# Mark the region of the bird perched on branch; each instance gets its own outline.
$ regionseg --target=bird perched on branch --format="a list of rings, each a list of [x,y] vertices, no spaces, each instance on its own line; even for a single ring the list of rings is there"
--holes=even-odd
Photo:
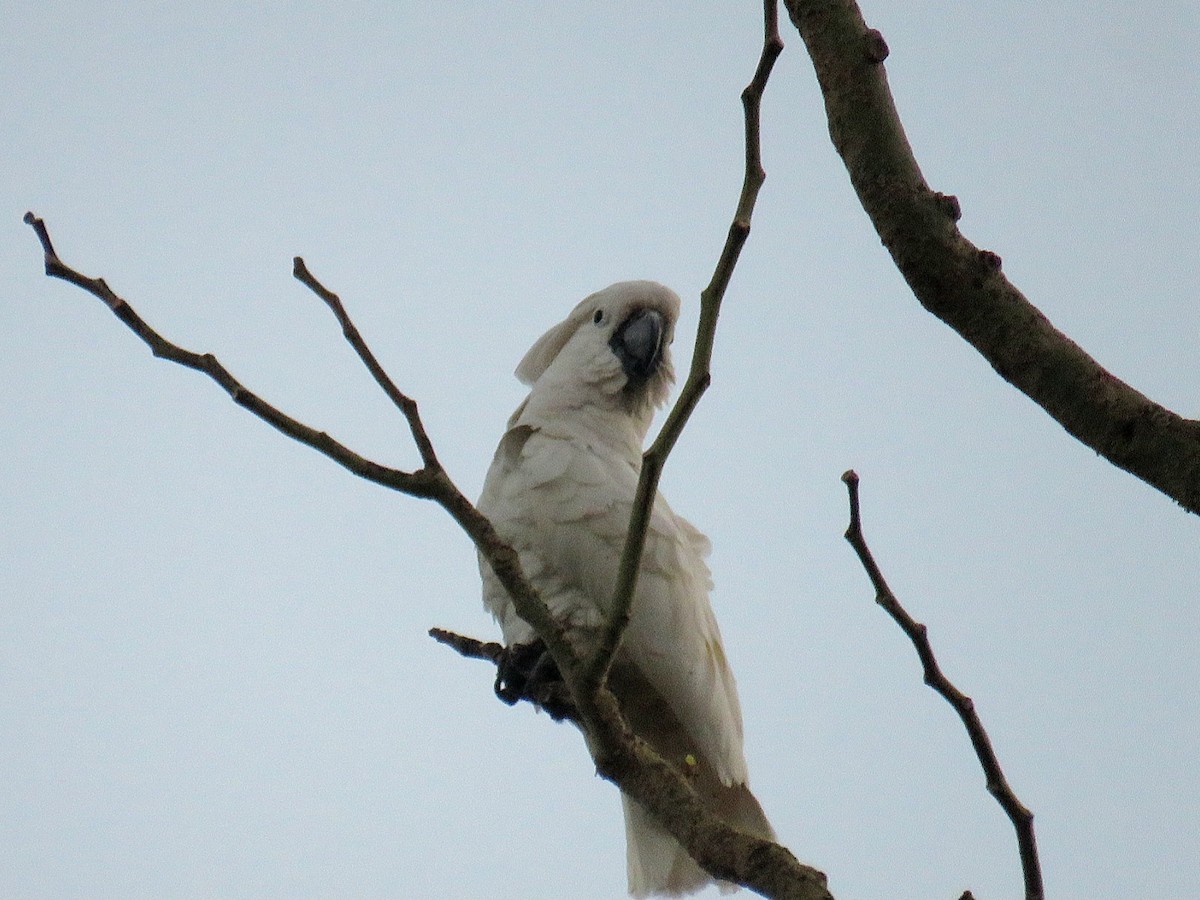
[[[673,291],[653,281],[619,282],[586,298],[561,322],[539,338],[518,365],[515,375],[532,390],[511,417],[492,462],[478,507],[519,554],[526,575],[583,652],[591,650],[608,616],[640,471],[643,443],[655,410],[666,401],[674,376],[669,349],[681,301]],[[759,837],[774,839],[772,828],[747,785],[741,714],[734,681],[710,604],[709,542],[696,528],[674,513],[660,494],[654,504],[629,623],[608,680],[632,729],[670,763],[687,773],[708,807],[731,823]],[[636,802],[622,795],[626,826],[629,891],[635,896],[689,894],[713,881]],[[534,644],[538,636],[517,614],[505,589],[481,558],[484,602],[500,623],[507,646]]]

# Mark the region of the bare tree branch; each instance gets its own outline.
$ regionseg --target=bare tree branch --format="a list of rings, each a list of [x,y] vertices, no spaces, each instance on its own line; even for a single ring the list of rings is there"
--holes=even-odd
[[[778,28],[777,0],[764,0],[764,40],[757,67],[749,85],[743,90],[745,161],[743,184],[733,220],[709,285],[702,291],[700,316],[690,369],[681,393],[652,445],[645,451],[608,622],[588,664],[585,685],[604,681],[629,620],[654,499],[666,460],[711,381],[710,365],[720,306],[743,247],[750,233],[751,218],[758,193],[766,178],[761,159],[760,124],[761,101],[770,73],[783,48]]]
[[[896,110],[882,63],[889,51],[880,33],[867,27],[855,0],[785,0],[791,18],[807,46],[823,93],[831,137],[869,218],[919,302],[977,349],[1000,375],[1032,399],[1076,438],[1111,462],[1168,495],[1191,513],[1200,513],[1200,422],[1184,418],[1154,402],[1111,374],[1053,325],[1002,274],[1000,256],[971,244],[957,229],[960,208],[957,199],[931,190],[923,178]]]
[[[319,451],[358,476],[386,487],[421,498],[433,498],[444,486],[438,477],[439,470],[425,469],[410,473],[381,465],[359,455],[325,433],[312,428],[280,411],[241,384],[212,354],[193,352],[168,341],[144,321],[128,303],[109,288],[104,279],[85,276],[62,262],[54,248],[44,222],[32,213],[26,213],[24,219],[36,232],[44,250],[46,274],[74,284],[103,301],[117,317],[147,345],[155,356],[204,373],[226,391],[235,402],[286,435]]]
[[[1033,825],[1033,814],[1019,801],[1005,777],[986,731],[975,709],[972,699],[961,692],[941,671],[928,638],[926,626],[912,618],[902,606],[888,585],[867,544],[862,531],[859,500],[859,477],[852,469],[841,476],[848,489],[850,509],[850,521],[845,537],[855,551],[876,592],[876,601],[901,628],[913,644],[922,664],[925,682],[948,702],[962,720],[986,778],[986,786],[1011,821],[1016,832],[1027,900],[1044,900],[1044,890]]]
[[[337,295],[326,288],[311,274],[302,258],[298,256],[294,258],[293,275],[313,291],[331,309],[342,328],[345,337],[383,390],[405,417],[425,468],[432,469],[441,468],[430,440],[420,419],[417,403],[398,389],[362,338]]]
[[[443,629],[437,628],[431,628],[428,633],[436,641],[450,647],[464,657],[482,660],[497,664],[502,658],[505,648],[502,644],[495,642],[485,642]]]

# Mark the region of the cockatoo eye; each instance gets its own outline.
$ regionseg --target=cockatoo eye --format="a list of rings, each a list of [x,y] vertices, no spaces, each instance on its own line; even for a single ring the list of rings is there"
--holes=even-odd
[[[595,311],[593,318],[593,322],[598,325],[601,324],[604,318],[604,314],[603,310],[599,309]]]

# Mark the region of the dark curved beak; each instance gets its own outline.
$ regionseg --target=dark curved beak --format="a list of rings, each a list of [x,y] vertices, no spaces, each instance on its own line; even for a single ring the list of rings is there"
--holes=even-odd
[[[609,342],[610,347],[619,359],[628,378],[635,381],[642,381],[650,377],[657,368],[662,356],[664,329],[663,315],[654,309],[643,308],[636,310],[617,328]]]

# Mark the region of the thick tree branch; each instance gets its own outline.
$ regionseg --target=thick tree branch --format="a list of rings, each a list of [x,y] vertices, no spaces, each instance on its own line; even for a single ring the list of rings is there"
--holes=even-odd
[[[795,900],[831,900],[824,874],[799,862],[785,847],[749,835],[729,825],[705,806],[687,779],[630,730],[619,710],[615,697],[605,687],[581,698],[581,706],[560,707],[555,718],[571,718],[586,727],[598,773],[653,813],[663,825],[705,869],[718,878],[743,885],[767,897]],[[500,665],[509,648],[440,629],[431,629],[430,636],[466,657],[484,660]]]
[[[587,667],[585,685],[599,684],[605,679],[629,620],[654,499],[666,460],[711,381],[711,358],[721,303],[750,230],[751,217],[765,174],[761,161],[760,120],[761,100],[774,64],[783,48],[778,29],[777,0],[764,0],[764,40],[757,67],[750,83],[743,91],[745,161],[743,184],[731,226],[709,285],[702,291],[700,316],[690,369],[681,393],[653,444],[645,451],[608,623]]]
[[[876,601],[901,628],[913,644],[923,667],[924,681],[950,704],[963,722],[985,776],[987,789],[998,802],[1012,823],[1016,833],[1024,881],[1026,900],[1043,900],[1044,891],[1033,825],[1033,814],[1019,801],[1004,775],[989,738],[971,699],[960,691],[941,671],[928,638],[926,626],[912,618],[899,602],[888,585],[867,544],[862,531],[859,500],[859,476],[851,469],[842,476],[849,492],[850,522],[845,537],[855,551],[876,592]]]
[[[1191,513],[1200,513],[1200,422],[1184,418],[1154,402],[1108,372],[1050,322],[1002,275],[1000,257],[971,243],[957,230],[958,200],[931,190],[922,176],[898,116],[882,63],[889,51],[880,33],[867,27],[855,0],[785,0],[788,12],[809,50],[823,94],[831,137],[864,208],[896,264],[921,304],[976,348],[1003,378],[1030,397],[1077,439],[1114,464],[1170,496]]]
[[[742,885],[766,897],[793,900],[831,900],[823,873],[799,862],[790,851],[778,844],[752,836],[729,825],[706,807],[685,777],[627,729],[613,695],[605,689],[591,696],[597,701],[584,711],[590,722],[589,734],[599,775],[619,785],[622,791],[653,813],[666,830],[679,841],[702,867],[715,877]]]

